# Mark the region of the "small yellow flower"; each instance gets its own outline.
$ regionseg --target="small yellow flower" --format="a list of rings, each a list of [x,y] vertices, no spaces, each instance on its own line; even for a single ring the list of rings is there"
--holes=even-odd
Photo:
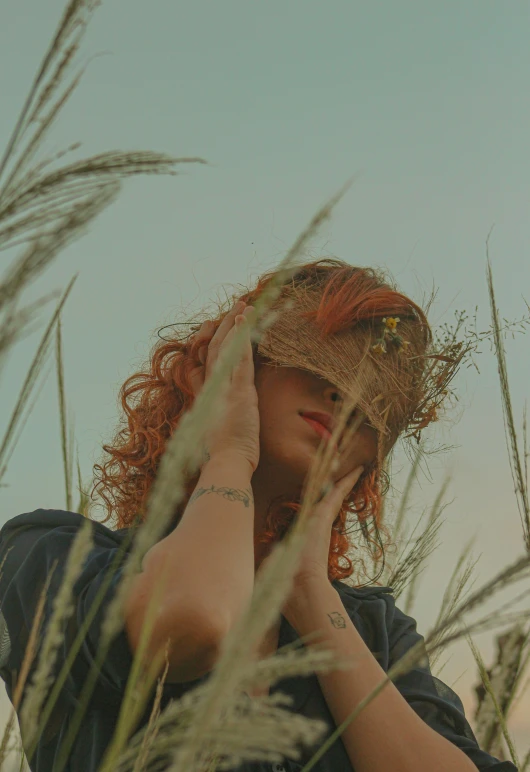
[[[384,317],[383,322],[388,330],[393,331],[396,329],[397,325],[400,320],[398,317],[388,317],[390,318],[385,318]]]
[[[373,351],[377,354],[383,354],[387,352],[386,347],[383,341],[379,341],[371,347]]]

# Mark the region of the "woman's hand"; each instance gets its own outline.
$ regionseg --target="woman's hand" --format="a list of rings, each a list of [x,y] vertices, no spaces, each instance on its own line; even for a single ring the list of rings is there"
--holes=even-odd
[[[322,583],[329,584],[328,571],[328,566],[332,527],[344,501],[358,481],[364,469],[360,466],[351,471],[334,483],[323,498],[316,504],[312,513],[306,524],[307,530],[305,543],[291,590],[282,610],[282,614],[291,622],[299,606],[307,597],[314,587]],[[260,572],[266,562],[270,560],[269,556],[262,561],[259,570]]]
[[[196,339],[204,341],[198,352],[200,363],[189,370],[189,378],[195,397],[199,394],[205,382],[210,376],[218,356],[230,343],[240,326],[245,327],[245,341],[243,353],[239,362],[233,367],[224,408],[224,413],[212,426],[206,437],[206,450],[209,457],[220,452],[242,455],[250,463],[253,472],[258,467],[260,453],[259,436],[260,426],[258,404],[258,397],[254,382],[254,366],[250,332],[246,319],[253,310],[240,300],[226,315],[216,330],[213,321],[204,322],[196,334]]]

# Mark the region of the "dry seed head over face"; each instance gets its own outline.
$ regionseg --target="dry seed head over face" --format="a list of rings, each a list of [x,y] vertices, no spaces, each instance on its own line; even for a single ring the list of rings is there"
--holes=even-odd
[[[275,307],[279,309],[286,298],[292,301],[263,333],[258,348],[258,353],[281,365],[306,369],[324,378],[335,385],[346,395],[351,398],[376,430],[380,438],[379,456],[381,460],[389,452],[401,432],[410,427],[414,427],[415,413],[425,397],[425,354],[430,338],[430,332],[411,309],[410,317],[388,317],[354,322],[349,329],[326,335],[314,317],[321,301],[322,291],[317,287],[298,286],[294,285],[284,290]],[[377,349],[380,342],[385,344],[383,350]],[[399,322],[399,336],[396,330]]]

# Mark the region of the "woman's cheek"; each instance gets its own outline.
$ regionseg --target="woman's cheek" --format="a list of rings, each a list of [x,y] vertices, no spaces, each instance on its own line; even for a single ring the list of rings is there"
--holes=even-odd
[[[344,474],[360,465],[367,466],[375,460],[377,452],[377,442],[374,436],[375,433],[367,426],[366,430],[362,430],[354,437],[351,449],[342,454],[340,466],[341,470],[345,469]]]

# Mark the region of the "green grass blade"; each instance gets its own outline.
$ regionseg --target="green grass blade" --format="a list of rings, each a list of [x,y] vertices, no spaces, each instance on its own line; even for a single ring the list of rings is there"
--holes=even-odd
[[[520,765],[513,741],[508,731],[505,717],[500,707],[482,658],[470,635],[465,635],[466,639],[471,649],[479,670],[480,676],[486,690],[492,701],[500,728],[508,746],[511,758],[516,767],[520,769]]]
[[[501,333],[501,326],[495,299],[492,271],[489,255],[489,235],[486,243],[487,255],[487,279],[493,329],[495,350],[497,360],[501,391],[505,430],[510,462],[510,467],[514,483],[517,502],[523,526],[523,530],[526,547],[530,552],[530,509],[528,493],[523,472],[523,464],[519,450],[508,378],[504,345]]]
[[[69,454],[67,444],[67,421],[64,390],[64,372],[62,350],[61,319],[59,315],[56,327],[56,356],[57,374],[59,405],[59,411],[61,435],[61,442],[66,500],[66,510],[71,511],[72,502],[70,478]]]
[[[393,540],[397,543],[401,538],[401,534],[408,511],[410,497],[417,473],[423,449],[421,444],[417,447],[413,462],[408,474],[400,501],[398,510],[393,527]]]
[[[410,581],[408,585],[408,590],[403,611],[407,614],[411,614],[421,567],[433,550],[428,551],[421,549],[418,557],[415,561]],[[424,534],[431,532],[446,505],[443,503],[450,480],[449,477],[444,480],[432,506]],[[431,540],[428,540],[429,546]]]
[[[41,85],[44,81],[53,61],[57,58],[63,48],[65,41],[74,29],[80,26],[84,30],[87,25],[88,19],[83,17],[87,12],[92,13],[99,3],[92,0],[70,0],[64,12],[55,34],[44,56],[39,69],[35,77],[3,156],[0,162],[0,177],[1,177],[15,150],[18,143],[24,132],[27,125],[26,121],[29,112]],[[47,99],[41,100],[41,107],[45,104],[59,85],[64,68],[60,65],[51,78],[46,95]],[[34,121],[39,116],[34,113],[31,117]]]
[[[77,468],[78,482],[79,502],[75,511],[82,515],[82,516],[87,517],[87,510],[89,499],[88,491],[84,488],[81,473],[79,461],[79,456],[77,452]]]
[[[25,406],[28,401],[47,356],[52,332],[65,302],[69,295],[77,276],[76,274],[70,282],[63,295],[46,329],[30,366],[9,423],[0,446],[0,481],[7,468],[8,457],[6,460],[8,450],[10,450],[9,458],[12,454],[15,444],[10,449],[10,443],[16,428],[21,419]]]

